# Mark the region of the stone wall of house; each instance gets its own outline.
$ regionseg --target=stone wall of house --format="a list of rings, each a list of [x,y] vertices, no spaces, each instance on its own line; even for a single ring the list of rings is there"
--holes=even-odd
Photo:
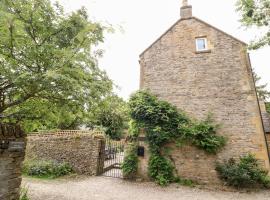
[[[215,170],[215,162],[233,157],[237,157],[251,152],[261,161],[266,169],[269,169],[269,161],[259,108],[250,66],[249,60],[245,50],[246,46],[241,42],[194,17],[184,20],[180,20],[140,56],[141,74],[140,85],[141,89],[148,89],[155,94],[161,99],[165,100],[175,105],[180,109],[185,111],[189,116],[200,120],[205,119],[208,114],[212,112],[214,121],[221,125],[218,134],[223,135],[228,138],[228,142],[225,148],[215,156],[208,155],[203,152],[192,147],[186,147],[176,150],[172,154],[178,171],[181,176],[194,179],[203,182],[219,182]],[[209,50],[204,52],[196,52],[195,39],[198,37],[207,37]]]
[[[102,163],[99,159],[100,157],[99,153],[101,148],[104,141],[104,137],[100,134],[84,131],[61,131],[63,132],[31,134],[27,136],[26,160],[51,160],[59,162],[65,162],[70,164],[76,173],[80,174],[93,175],[98,175],[98,169],[103,167],[104,160]]]
[[[216,167],[216,161],[217,159],[215,155],[210,155],[207,153],[193,146],[188,145],[180,147],[176,147],[176,145],[174,144],[170,144],[169,147],[171,147],[171,155],[170,159],[173,160],[178,175],[187,179],[195,180],[200,183],[205,184],[211,185],[212,184],[220,184],[221,182],[219,178],[218,180],[218,175],[215,169]]]
[[[0,199],[7,200],[18,200],[20,191],[21,179],[21,164],[24,159],[25,147],[25,136],[22,130],[18,126],[10,125],[0,125]]]

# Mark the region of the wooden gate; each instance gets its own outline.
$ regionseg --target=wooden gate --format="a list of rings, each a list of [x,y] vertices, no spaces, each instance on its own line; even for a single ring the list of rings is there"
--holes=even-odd
[[[121,167],[122,164],[124,159],[124,146],[125,142],[123,141],[118,141],[107,138],[101,143],[100,147],[99,158],[99,164],[98,175],[110,177],[119,178],[123,178]]]

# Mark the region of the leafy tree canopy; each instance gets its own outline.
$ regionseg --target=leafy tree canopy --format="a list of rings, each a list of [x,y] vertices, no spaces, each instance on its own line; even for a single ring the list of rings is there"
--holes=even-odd
[[[52,5],[49,0],[1,0],[0,5],[0,113],[2,117],[2,121],[12,121],[21,122],[26,126],[29,131],[35,130],[43,126],[50,127],[62,127],[66,128],[73,127],[83,121],[95,107],[101,99],[111,92],[112,88],[112,83],[105,73],[98,68],[97,61],[98,56],[103,52],[99,50],[94,50],[96,45],[103,42],[103,33],[107,28],[98,23],[92,21],[88,18],[86,10],[83,8],[68,15],[64,13],[63,8],[58,4]]]
[[[123,132],[125,128],[128,128],[128,123],[129,119],[128,114],[128,107],[126,102],[121,98],[115,95],[111,95],[102,100],[97,109],[93,112],[95,116],[91,117],[91,119],[95,119],[88,124],[88,125],[91,129],[92,128],[96,126],[105,128],[105,133],[113,139],[119,139],[123,136]]]
[[[270,46],[270,0],[238,0],[237,3],[237,10],[240,12],[241,16],[241,21],[244,26],[249,27],[254,26],[262,28],[266,30],[266,33],[259,38],[258,40],[251,43],[250,48],[253,49],[257,49],[266,46]]]
[[[257,75],[257,74],[254,70],[253,68],[252,70],[254,79],[257,93],[259,98],[264,99],[262,100],[267,100],[270,96],[270,92],[268,91],[266,87],[267,87],[267,84],[261,84],[259,83],[261,79],[261,77]]]

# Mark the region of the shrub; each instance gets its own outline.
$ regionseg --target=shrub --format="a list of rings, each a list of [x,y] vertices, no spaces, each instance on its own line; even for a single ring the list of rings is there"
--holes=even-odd
[[[31,176],[41,178],[55,178],[70,174],[73,171],[71,167],[68,163],[60,163],[52,161],[27,161],[29,162],[25,162],[23,166],[23,173],[29,176]]]
[[[268,174],[268,173],[260,167],[258,161],[253,155],[249,154],[240,158],[238,162],[234,159],[230,159],[224,163],[218,163],[216,169],[219,174],[221,179],[225,181],[225,183],[231,186],[238,188],[244,188],[261,187],[265,187],[269,188],[270,186],[270,177],[266,175]]]

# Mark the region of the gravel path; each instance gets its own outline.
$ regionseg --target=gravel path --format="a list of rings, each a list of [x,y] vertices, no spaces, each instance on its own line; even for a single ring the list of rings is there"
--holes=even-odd
[[[31,200],[181,200],[253,200],[270,200],[270,191],[263,191],[248,193],[238,193],[219,191],[212,191],[173,185],[173,186],[162,188],[152,183],[137,183],[125,181],[121,179],[108,178],[104,177],[81,177],[77,179],[42,180],[24,178],[23,183],[25,185],[29,188],[29,192]]]

